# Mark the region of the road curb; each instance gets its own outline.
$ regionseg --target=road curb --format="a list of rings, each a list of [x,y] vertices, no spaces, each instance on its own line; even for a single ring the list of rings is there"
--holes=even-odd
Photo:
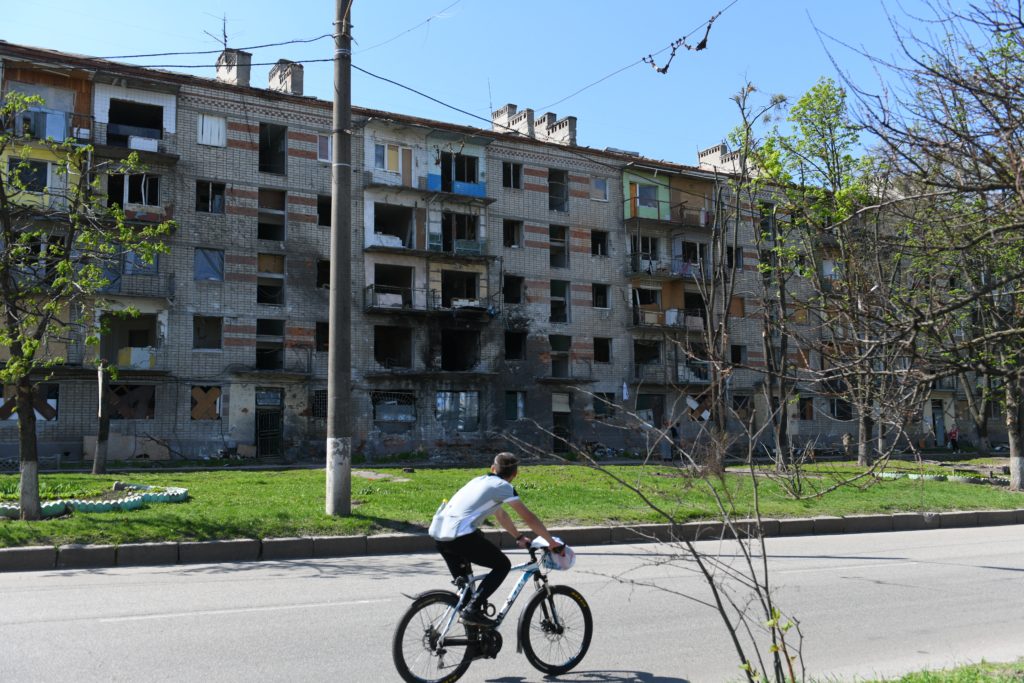
[[[331,536],[126,544],[118,546],[70,544],[56,548],[49,546],[0,548],[0,572],[41,571],[57,569],[85,569],[128,566],[322,559],[353,556],[435,552],[434,541],[424,533],[408,534],[391,533],[369,536]],[[761,519],[765,537],[884,532],[1024,524],[1024,509],[971,511],[895,513],[890,515],[857,515],[846,517],[825,516],[809,518]],[[707,540],[732,538],[733,532],[720,521],[710,520],[680,524],[639,524],[612,526],[565,527],[551,528],[552,533],[573,546]],[[745,519],[733,522],[737,535],[745,537],[756,528],[756,520]],[[515,543],[501,531],[485,530],[489,538],[507,549]]]

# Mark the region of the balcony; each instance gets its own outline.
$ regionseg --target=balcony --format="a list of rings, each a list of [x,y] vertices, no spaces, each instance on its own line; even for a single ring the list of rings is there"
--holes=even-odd
[[[686,259],[680,256],[672,257],[660,257],[656,255],[641,252],[631,254],[629,272],[630,276],[641,276],[658,279],[682,279],[694,281],[710,281],[710,268],[705,269],[703,261]]]
[[[667,226],[708,229],[714,226],[714,213],[704,208],[688,208],[685,204],[647,198],[642,199],[634,197],[625,199],[624,219],[630,224],[654,226],[659,225]]]
[[[69,138],[73,139],[78,143],[85,144],[92,141],[93,120],[91,116],[69,112],[41,109],[31,109],[21,113],[15,125],[21,128],[14,131],[25,137],[40,140],[52,139],[58,142],[63,142]]]
[[[709,365],[706,361],[688,360],[676,364],[676,382],[680,384],[710,384],[710,369]]]
[[[387,313],[427,312],[437,307],[436,301],[439,297],[434,291],[425,289],[372,284],[364,288],[364,311],[370,312]]]
[[[656,384],[669,384],[666,365],[660,362],[642,362],[633,364],[633,381],[636,382]]]
[[[175,293],[175,280],[173,274],[138,274],[108,273],[104,276],[109,280],[109,284],[98,290],[98,293],[151,298],[172,299]]]
[[[428,249],[432,252],[438,252],[447,255],[456,256],[479,257],[483,255],[483,244],[480,240],[474,239],[463,239],[443,240],[441,235],[432,233],[429,237]]]
[[[568,384],[588,382],[592,380],[592,366],[590,361],[578,359],[570,359],[564,356],[552,355],[550,374],[536,378],[538,382],[561,384]]]
[[[693,332],[702,332],[704,328],[704,312],[698,309],[689,310],[672,308],[663,310],[658,308],[634,306],[633,313],[633,325],[639,327],[648,327],[682,329]]]

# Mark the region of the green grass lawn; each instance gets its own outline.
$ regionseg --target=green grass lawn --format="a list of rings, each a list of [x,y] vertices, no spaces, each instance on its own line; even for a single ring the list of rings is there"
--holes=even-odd
[[[1014,663],[984,663],[964,666],[953,669],[940,671],[925,671],[908,674],[897,679],[885,679],[885,681],[872,681],[864,683],[1020,683],[1024,678],[1024,658]]]
[[[353,516],[337,519],[324,515],[325,477],[324,470],[161,472],[108,476],[63,473],[41,475],[42,488],[67,498],[72,490],[94,491],[109,488],[117,478],[132,483],[189,488],[190,501],[176,504],[151,504],[130,512],[80,513],[40,522],[0,521],[0,547],[72,543],[120,543],[146,541],[277,537],[303,535],[344,535],[423,530],[440,501],[484,469],[422,469],[409,474],[396,469],[379,471],[385,479],[352,478]],[[848,487],[818,499],[798,501],[788,498],[776,482],[760,478],[761,511],[767,517],[864,514],[878,512],[1024,508],[1022,495],[990,486],[904,479],[878,482],[864,488]],[[603,474],[582,466],[525,466],[514,483],[524,501],[551,526],[666,521],[633,493]],[[717,510],[705,482],[666,467],[614,466],[607,469],[636,486],[679,521],[718,517]],[[734,501],[738,516],[752,513],[752,481],[748,475],[732,474],[715,486]],[[17,475],[0,475],[0,493],[13,492]],[[809,481],[807,486],[822,486],[828,479]]]

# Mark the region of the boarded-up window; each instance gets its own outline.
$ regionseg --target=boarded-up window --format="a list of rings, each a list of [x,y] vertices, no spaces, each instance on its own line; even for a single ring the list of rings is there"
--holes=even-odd
[[[742,297],[734,296],[730,298],[729,311],[729,315],[736,317],[745,317],[745,301]]]
[[[284,256],[279,254],[272,254],[260,253],[258,255],[257,270],[261,273],[267,273],[284,274]]]
[[[191,386],[191,420],[219,420],[221,415],[222,388],[218,386]]]
[[[33,406],[37,420],[52,421],[57,419],[58,415],[59,384],[39,384],[34,387]],[[18,421],[16,409],[15,386],[3,386],[3,401],[0,405],[0,420]]]
[[[155,419],[155,385],[134,385],[118,384],[109,386],[107,397],[110,409],[110,416],[111,420],[134,419]]]
[[[198,281],[224,281],[224,251],[219,249],[196,248],[194,256],[194,279]]]
[[[222,147],[226,146],[226,121],[223,117],[200,114],[197,117],[197,144]]]

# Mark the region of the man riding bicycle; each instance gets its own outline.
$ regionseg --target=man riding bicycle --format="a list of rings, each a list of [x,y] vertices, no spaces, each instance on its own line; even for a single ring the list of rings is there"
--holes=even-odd
[[[495,622],[487,616],[488,598],[495,592],[510,571],[511,563],[498,547],[488,541],[479,527],[483,520],[492,514],[503,528],[515,538],[518,547],[525,548],[531,543],[529,537],[518,531],[509,514],[501,506],[507,503],[531,530],[546,541],[554,552],[559,552],[562,547],[551,535],[539,518],[527,508],[519,498],[511,483],[518,473],[518,460],[512,453],[502,452],[496,456],[490,468],[490,473],[471,480],[437,511],[430,526],[430,532],[455,581],[471,574],[470,562],[491,569],[480,584],[475,600],[462,612],[462,622],[478,626],[493,627]]]

